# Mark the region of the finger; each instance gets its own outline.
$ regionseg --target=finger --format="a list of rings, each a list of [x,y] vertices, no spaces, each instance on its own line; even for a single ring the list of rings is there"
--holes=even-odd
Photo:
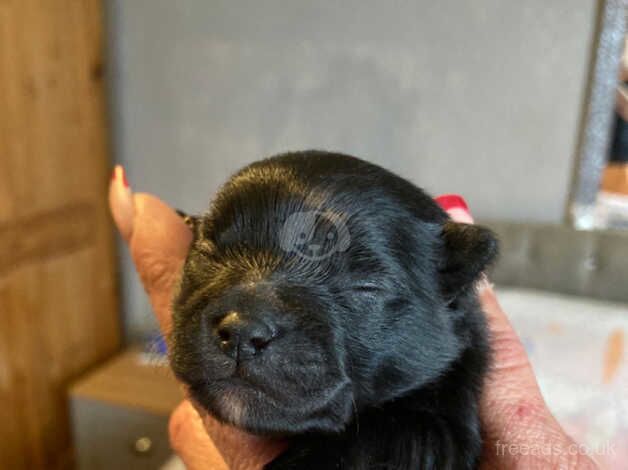
[[[116,167],[109,192],[110,205],[114,220],[122,236],[129,246],[134,263],[149,297],[163,333],[168,334],[171,326],[171,302],[174,289],[192,239],[191,231],[178,214],[156,197],[146,194],[133,194],[127,182],[122,167]],[[170,421],[170,433],[172,444],[189,469],[205,468],[250,470],[261,468],[284,449],[283,444],[248,434],[218,422],[206,414],[203,420],[187,399],[175,410]],[[229,466],[225,462],[221,455],[229,456]]]
[[[492,404],[494,400],[499,399],[500,403],[507,396],[516,399],[525,395],[535,406],[543,406],[543,400],[539,390],[524,347],[499,304],[488,279],[484,276],[478,284],[478,291],[483,310],[487,318],[491,337],[492,357],[493,364],[485,396],[485,400]],[[473,219],[463,198],[456,195],[446,195],[436,198],[437,202],[445,209],[453,220],[465,223],[473,223]],[[499,384],[499,388],[490,386],[490,382]],[[493,425],[499,425],[499,423],[489,423]]]
[[[168,335],[171,325],[171,316],[170,305],[173,291],[192,239],[192,233],[180,217],[171,208],[156,197],[146,194],[133,194],[122,167],[116,165],[109,190],[109,202],[114,221],[122,237],[129,245],[132,257],[145,289],[149,295],[150,300],[163,333]]]
[[[230,425],[224,424],[218,421],[206,412],[203,417],[203,422],[206,430],[212,437],[213,441],[223,456],[230,470],[260,470],[285,450],[287,446],[285,441],[257,436],[247,433]]]
[[[480,412],[485,440],[483,468],[495,468],[530,469],[534,468],[593,469],[597,467],[591,458],[583,453],[573,440],[565,432],[546,406],[524,347],[499,304],[491,286],[487,284],[480,287],[480,299],[488,320],[491,337],[492,357],[492,367],[484,387],[480,404]]]
[[[490,333],[493,365],[492,376],[500,378],[504,376],[513,376],[512,372],[521,373],[520,377],[524,377],[529,380],[529,385],[536,385],[534,377],[525,349],[504,311],[499,304],[492,287],[485,279],[478,284],[478,293],[482,308],[487,319]]]
[[[165,335],[169,334],[171,327],[171,305],[174,288],[177,282],[192,239],[192,233],[175,211],[156,197],[146,194],[135,194],[134,199],[135,212],[133,222],[133,229],[129,244],[132,257],[143,284],[148,294],[155,314],[159,322],[162,331]]]
[[[170,442],[173,449],[182,460],[188,470],[204,470],[208,469],[223,470],[230,470],[207,433],[202,419],[192,406],[189,401],[186,400],[181,403],[170,417],[169,426],[169,430]]]
[[[587,456],[572,452],[573,440],[568,437],[546,406],[524,347],[499,303],[487,278],[483,278],[478,284],[479,298],[488,323],[492,353],[490,372],[484,385],[480,405],[480,413],[485,444],[481,467],[487,469],[524,469],[563,468],[567,469],[586,468],[597,468]],[[473,223],[473,219],[464,200],[457,195],[447,195],[436,199],[438,203],[445,209],[453,220],[464,223]]]
[[[446,211],[452,220],[461,223],[473,224],[474,222],[466,202],[462,197],[456,194],[445,194],[435,198],[435,201],[440,205],[442,209]]]
[[[112,178],[109,188],[109,203],[111,212],[115,223],[122,237],[125,241],[129,240],[133,229],[134,207],[132,192],[127,181],[123,167],[116,165],[113,171]]]
[[[199,469],[260,470],[271,461],[285,449],[285,443],[271,440],[252,435],[220,422],[201,410],[203,417],[199,414],[199,410],[190,401],[184,400],[171,416],[169,424],[169,433],[172,447],[182,459],[189,470]]]
[[[481,286],[479,294],[481,303],[488,320],[492,353],[491,369],[484,387],[481,404],[481,412],[487,433],[496,438],[506,439],[511,434],[518,432],[518,427],[526,425],[530,419],[545,419],[544,414],[548,412],[538,386],[524,347],[499,304],[491,286]]]

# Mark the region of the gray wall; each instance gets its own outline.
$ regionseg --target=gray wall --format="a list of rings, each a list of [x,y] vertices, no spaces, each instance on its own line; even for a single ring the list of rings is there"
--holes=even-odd
[[[108,3],[113,130],[116,159],[126,165],[133,188],[156,193],[175,206],[200,212],[220,183],[238,167],[269,154],[292,149],[319,148],[344,151],[386,166],[434,193],[453,192],[464,194],[478,218],[561,222],[569,186],[593,34],[596,2],[591,0],[531,0],[524,2],[498,0],[380,1],[289,1],[117,0]],[[146,327],[148,304],[125,259],[127,327],[132,336]]]

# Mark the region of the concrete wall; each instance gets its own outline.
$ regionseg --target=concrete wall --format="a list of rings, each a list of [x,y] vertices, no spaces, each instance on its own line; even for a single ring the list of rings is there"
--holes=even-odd
[[[134,188],[156,193],[175,206],[191,211],[201,211],[221,182],[242,165],[273,153],[292,149],[319,148],[344,151],[373,161],[402,174],[432,193],[457,192],[464,195],[479,218],[561,222],[568,192],[594,27],[596,2],[592,0],[532,0],[521,2],[497,0],[381,1],[294,1],[117,0],[109,2],[110,68],[115,158],[126,166]],[[143,330],[148,306],[126,259],[126,305],[130,333]]]

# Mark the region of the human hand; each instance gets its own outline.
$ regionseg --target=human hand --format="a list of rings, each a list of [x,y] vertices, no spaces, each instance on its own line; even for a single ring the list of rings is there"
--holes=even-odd
[[[191,232],[180,217],[168,206],[155,197],[147,194],[133,194],[127,183],[122,167],[115,168],[109,192],[110,207],[115,222],[122,237],[129,247],[130,252],[145,289],[148,294],[162,332],[166,338],[171,328],[171,304],[173,291],[192,239]],[[172,447],[184,462],[188,470],[210,469],[215,470],[253,470],[262,468],[264,464],[270,461],[284,449],[284,443],[251,435],[233,427],[222,424],[205,413],[196,409],[189,400],[184,400],[170,416],[169,433]]]
[[[542,396],[524,347],[498,302],[492,286],[485,277],[478,285],[479,295],[483,310],[487,317],[491,338],[492,356],[492,369],[484,386],[480,409],[484,438],[484,446],[481,469],[563,469],[567,470],[599,468],[588,456],[581,452],[579,445],[567,435],[548,409]],[[465,223],[474,223],[465,202],[457,196],[436,198],[454,220]]]
[[[523,345],[498,302],[491,285],[486,281],[481,281],[479,288],[479,294],[483,309],[488,318],[493,352],[492,369],[485,384],[480,405],[480,413],[484,435],[484,446],[481,469],[559,469],[570,470],[598,469],[597,465],[563,429],[548,409],[542,396]]]
[[[479,287],[480,300],[488,318],[494,355],[492,371],[487,380],[481,402],[481,416],[485,437],[485,442],[481,468],[486,469],[596,469],[597,465],[587,456],[578,452],[578,446],[564,431],[549,411],[541,394],[523,346],[498,303],[492,288],[485,280]],[[123,238],[128,245],[135,264],[149,297],[163,333],[167,335],[171,327],[171,297],[192,237],[188,228],[173,210],[157,198],[146,194],[133,194],[126,181],[121,167],[116,167],[109,194],[111,210],[116,224]],[[259,469],[285,449],[285,443],[257,437],[218,422],[210,416],[196,409],[187,399],[171,415],[169,430],[172,446],[190,470],[209,469],[226,469],[252,470]],[[472,220],[464,205],[454,205],[448,208],[453,219],[470,224]]]

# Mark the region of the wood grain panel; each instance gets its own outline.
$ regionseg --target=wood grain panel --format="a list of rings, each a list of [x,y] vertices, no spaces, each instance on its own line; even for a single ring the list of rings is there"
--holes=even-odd
[[[102,72],[103,68],[102,6],[99,0],[0,0],[0,464],[0,468],[49,469],[70,467],[71,463],[71,441],[66,390],[68,383],[87,369],[108,357],[119,349],[120,337],[112,230],[105,201],[109,170]]]
[[[166,364],[146,363],[138,349],[130,349],[118,355],[99,368],[83,377],[71,387],[71,394],[74,399],[79,398],[105,402],[115,406],[139,409],[149,414],[155,414],[168,417],[185,397],[181,385],[175,378],[170,368]],[[151,394],[145,391],[151,389]]]

